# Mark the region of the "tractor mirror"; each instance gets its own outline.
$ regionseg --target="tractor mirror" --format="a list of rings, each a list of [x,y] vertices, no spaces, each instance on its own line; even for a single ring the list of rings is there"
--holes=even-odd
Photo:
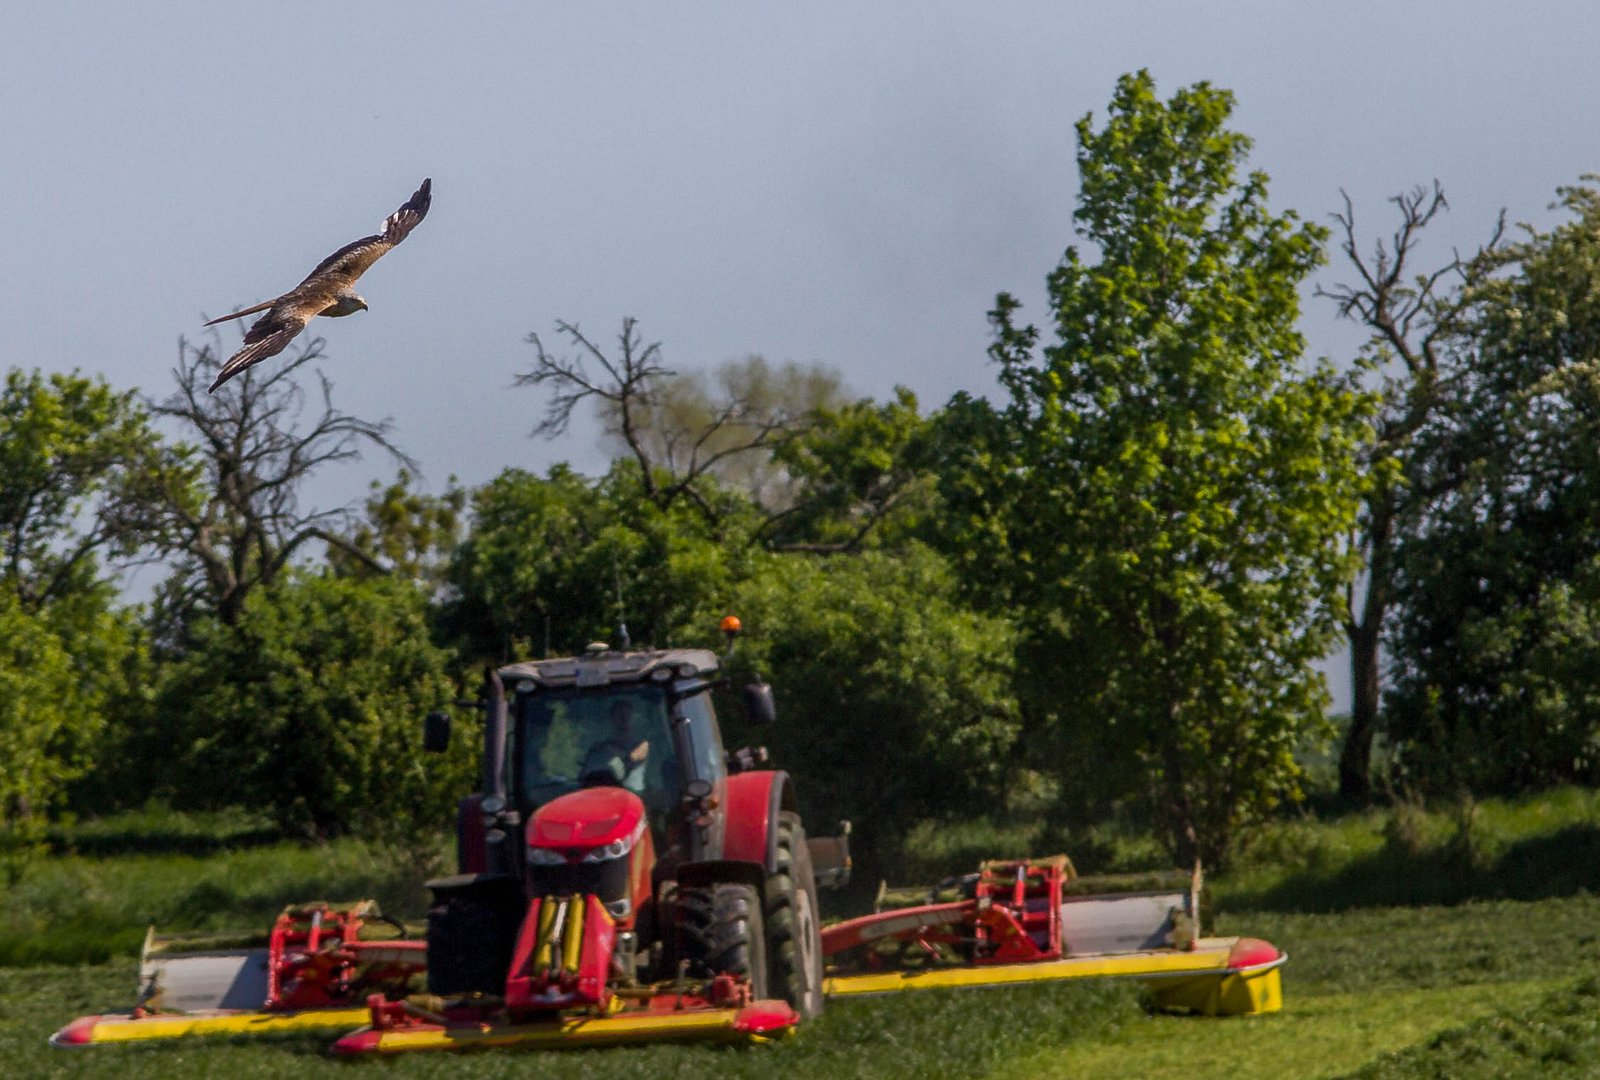
[[[747,721],[753,725],[771,726],[776,722],[776,711],[771,686],[763,681],[745,685],[744,691]]]
[[[433,753],[443,753],[449,745],[452,723],[450,713],[441,710],[430,712],[425,718],[423,729],[423,750]]]

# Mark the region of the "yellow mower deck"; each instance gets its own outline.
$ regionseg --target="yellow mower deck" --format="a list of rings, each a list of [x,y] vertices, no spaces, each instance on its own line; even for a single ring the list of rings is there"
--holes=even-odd
[[[793,1014],[780,1024],[750,1023],[752,1008],[674,1012],[640,1012],[601,1017],[571,1017],[524,1023],[499,1023],[470,1026],[453,1025],[391,1030],[365,1028],[347,1035],[335,1044],[334,1053],[342,1055],[382,1055],[426,1051],[450,1051],[505,1048],[548,1049],[628,1045],[667,1041],[762,1042],[794,1032]]]
[[[1281,953],[1240,967],[1237,952],[1250,938],[1202,938],[1192,950],[1159,949],[1125,953],[1073,956],[1051,961],[1027,963],[945,966],[828,976],[823,985],[828,997],[845,997],[951,987],[988,987],[1085,978],[1134,978],[1147,985],[1161,1007],[1187,1009],[1207,1015],[1232,1015],[1278,1011],[1283,1003],[1279,969],[1288,957]]]
[[[262,1035],[292,1032],[342,1032],[367,1021],[370,1011],[363,1006],[286,1012],[244,1011],[213,1011],[167,1014],[109,1014],[83,1017],[62,1028],[51,1037],[50,1044],[59,1048],[213,1035]]]

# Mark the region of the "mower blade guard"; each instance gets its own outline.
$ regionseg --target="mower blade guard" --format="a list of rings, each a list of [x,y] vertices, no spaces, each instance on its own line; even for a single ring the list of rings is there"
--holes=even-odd
[[[155,1012],[200,1012],[216,1010],[256,1010],[266,1007],[269,990],[269,949],[263,948],[212,949],[192,947],[201,939],[157,936],[152,929],[148,933],[141,953],[138,1007]]]

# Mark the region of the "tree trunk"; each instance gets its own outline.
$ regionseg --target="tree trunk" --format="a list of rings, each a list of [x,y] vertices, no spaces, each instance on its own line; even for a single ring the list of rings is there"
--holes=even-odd
[[[1368,610],[1366,618],[1350,632],[1351,669],[1353,697],[1350,724],[1341,752],[1339,766],[1339,792],[1345,798],[1365,802],[1371,795],[1371,752],[1376,730],[1381,697],[1379,653],[1379,613]]]
[[[1350,649],[1352,697],[1351,722],[1339,758],[1339,791],[1343,798],[1363,802],[1371,798],[1371,753],[1381,705],[1380,652],[1381,633],[1391,591],[1392,555],[1394,527],[1393,492],[1386,488],[1374,493],[1369,499],[1370,520],[1367,541],[1367,584],[1359,622],[1352,607],[1346,625]]]

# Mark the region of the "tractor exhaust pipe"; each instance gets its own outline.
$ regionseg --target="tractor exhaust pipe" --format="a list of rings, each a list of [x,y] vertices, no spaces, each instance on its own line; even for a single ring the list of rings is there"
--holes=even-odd
[[[503,803],[506,795],[504,770],[506,750],[507,716],[507,705],[504,685],[493,667],[486,669],[485,678],[484,707],[485,712],[482,792],[487,796],[497,796]]]

